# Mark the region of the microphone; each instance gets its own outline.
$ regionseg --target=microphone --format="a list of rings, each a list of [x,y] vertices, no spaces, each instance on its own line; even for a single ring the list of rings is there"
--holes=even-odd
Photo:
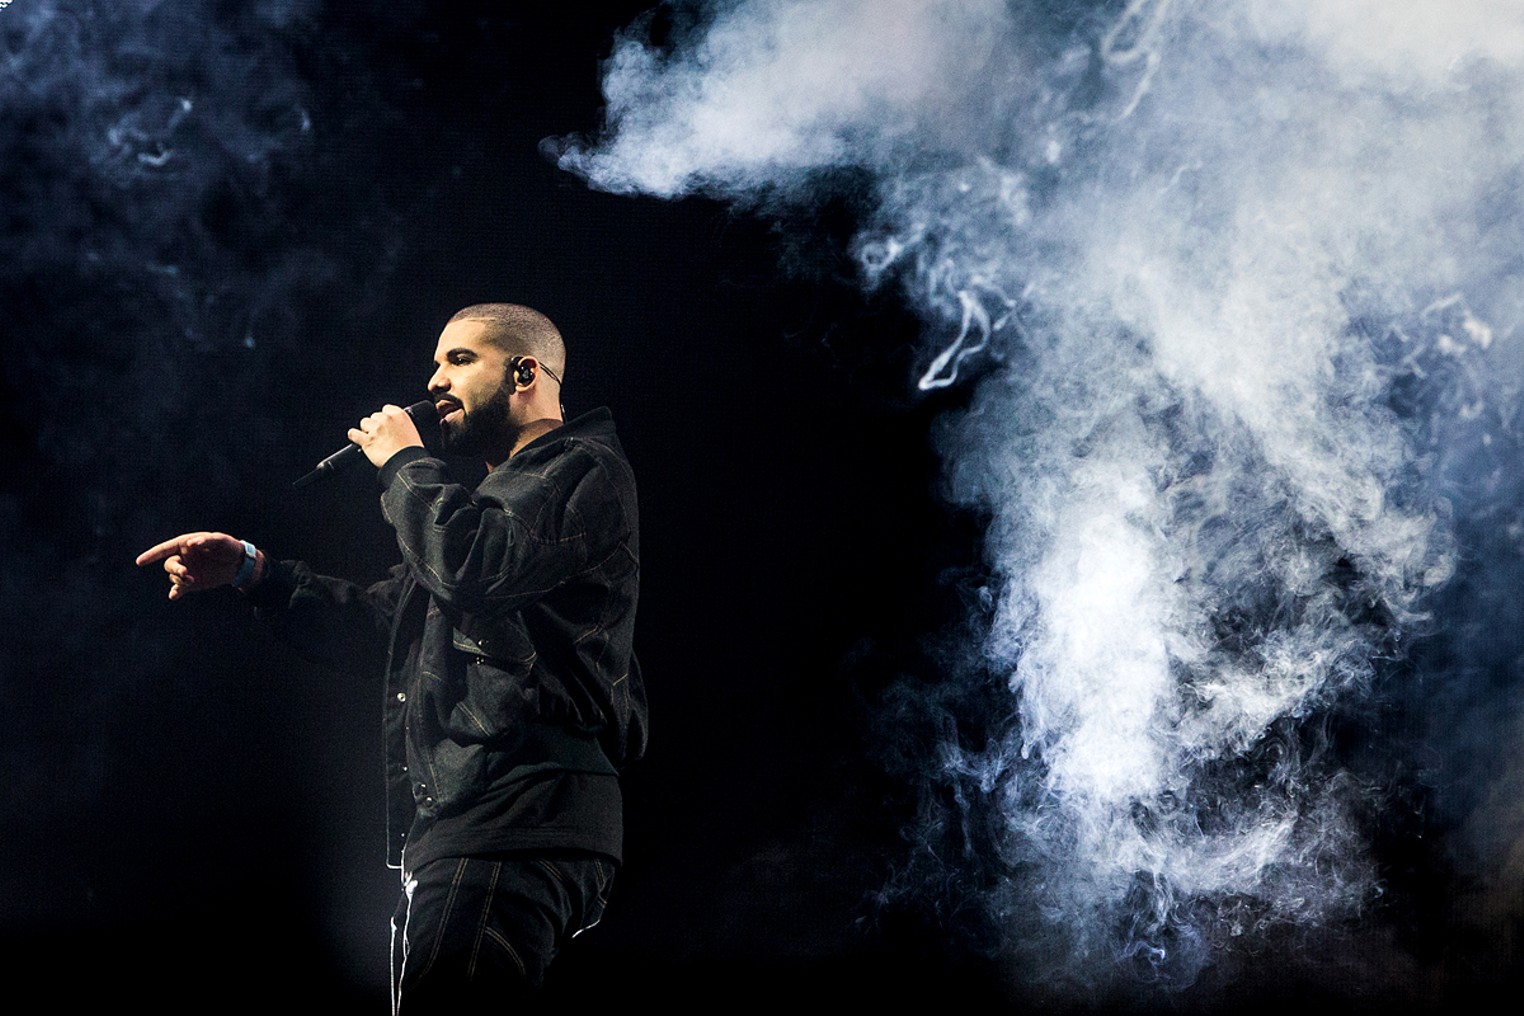
[[[301,488],[334,474],[364,456],[358,444],[349,443],[339,450],[323,459],[314,469],[293,483],[293,488]],[[427,411],[432,417],[435,412],[435,403],[430,399],[425,399],[404,408],[405,412],[417,422],[419,413]]]

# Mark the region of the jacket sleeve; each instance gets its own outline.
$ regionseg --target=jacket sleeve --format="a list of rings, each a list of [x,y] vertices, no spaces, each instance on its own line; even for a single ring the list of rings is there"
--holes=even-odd
[[[444,462],[419,453],[402,455],[400,463],[388,462],[381,475],[383,514],[395,529],[403,558],[419,582],[443,605],[465,612],[482,613],[518,609],[594,566],[620,544],[628,527],[598,457],[574,444],[553,459],[530,468],[498,468],[474,492],[449,480]]]
[[[379,652],[385,646],[391,620],[397,608],[406,571],[403,565],[395,565],[388,577],[368,587],[313,572],[304,562],[270,560],[266,576],[248,595],[257,616],[269,623],[277,636],[304,657],[336,670],[345,670]]]

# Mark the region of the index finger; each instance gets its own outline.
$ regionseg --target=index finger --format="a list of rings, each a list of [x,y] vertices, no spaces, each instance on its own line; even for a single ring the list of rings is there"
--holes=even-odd
[[[135,563],[140,566],[162,560],[181,551],[182,544],[188,543],[192,534],[184,534],[162,542],[145,551],[138,556]]]

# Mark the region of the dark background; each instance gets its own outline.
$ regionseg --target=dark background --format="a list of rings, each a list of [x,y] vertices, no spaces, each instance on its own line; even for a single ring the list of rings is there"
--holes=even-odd
[[[384,867],[379,688],[373,673],[329,674],[302,663],[263,633],[233,593],[168,603],[162,573],[132,566],[136,553],[183,530],[220,529],[358,581],[378,578],[396,557],[368,469],[301,492],[290,487],[365,412],[421,397],[437,332],[458,307],[490,299],[529,303],[558,322],[570,345],[568,411],[610,406],[640,481],[644,572],[637,642],[651,699],[652,751],[627,777],[627,860],[605,923],[567,948],[543,996],[552,1005],[637,997],[663,1002],[791,1001],[824,986],[865,1003],[984,1003],[1025,997],[976,904],[985,868],[928,862],[926,779],[942,732],[905,715],[909,700],[935,700],[948,642],[974,643],[963,594],[979,575],[978,520],[941,506],[929,434],[961,393],[915,396],[918,325],[888,296],[863,296],[842,254],[860,199],[851,179],[827,181],[825,202],[758,213],[694,197],[675,203],[597,193],[555,167],[544,140],[600,127],[599,60],[646,4],[394,3],[18,0],[0,14],[0,412],[7,464],[0,482],[0,772],[0,943],[17,985],[38,984],[60,1001],[145,1000],[165,1011],[268,1002],[383,1012],[395,873]],[[1425,791],[1395,787],[1406,814],[1373,834],[1391,893],[1363,944],[1283,974],[1273,942],[1254,999],[1347,999],[1341,962],[1372,1004],[1439,1004],[1448,985],[1496,984],[1518,916],[1479,931],[1447,910],[1450,894],[1472,889],[1450,869]],[[1418,743],[1421,766],[1488,769],[1488,744],[1439,760]],[[1421,743],[1413,706],[1393,703],[1382,723]],[[1137,1005],[1214,1007],[1221,994],[1171,1000],[1140,986]],[[1499,638],[1499,688],[1518,649],[1518,633]],[[1099,998],[1063,985],[1053,997],[1078,1006]],[[1393,954],[1404,966],[1387,991],[1379,967]],[[1449,710],[1486,708],[1467,692]]]

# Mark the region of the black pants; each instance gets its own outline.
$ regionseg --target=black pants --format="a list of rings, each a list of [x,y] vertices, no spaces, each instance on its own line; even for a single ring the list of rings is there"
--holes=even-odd
[[[404,876],[403,893],[392,921],[392,992],[394,1016],[416,1016],[466,1007],[475,1012],[490,1012],[533,991],[542,981],[546,967],[568,937],[597,923],[602,913],[615,868],[614,861],[596,855],[565,852],[552,854],[438,859]]]

